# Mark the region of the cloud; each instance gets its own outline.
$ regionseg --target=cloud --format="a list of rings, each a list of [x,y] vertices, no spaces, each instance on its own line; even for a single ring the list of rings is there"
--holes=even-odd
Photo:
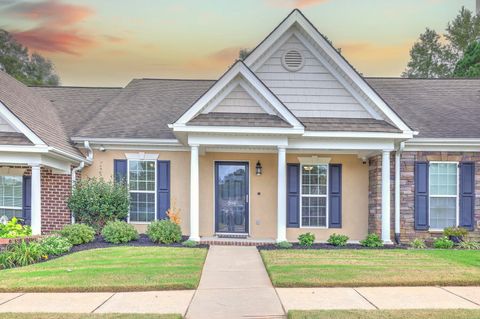
[[[214,52],[205,56],[191,60],[186,63],[186,66],[193,68],[200,71],[204,70],[206,71],[210,71],[214,70],[218,71],[225,70],[228,66],[232,65],[239,56],[239,52],[243,47],[229,47]]]
[[[110,35],[104,35],[103,38],[108,41],[114,43],[120,43],[125,41],[125,39],[121,37]]]
[[[267,4],[271,5],[270,6],[286,8],[302,8],[323,4],[328,2],[331,0],[266,0]]]
[[[22,30],[11,30],[12,35],[21,43],[33,50],[49,52],[65,53],[75,55],[79,55],[82,50],[93,45],[96,42],[95,37],[88,34],[77,25],[94,14],[94,10],[87,6],[81,5],[68,4],[64,3],[60,0],[44,0],[39,2],[19,2],[2,10],[2,13],[11,15],[29,22],[35,22],[38,24],[30,29]]]

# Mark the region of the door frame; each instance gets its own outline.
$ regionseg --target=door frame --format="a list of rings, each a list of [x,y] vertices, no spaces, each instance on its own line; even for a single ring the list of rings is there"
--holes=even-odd
[[[219,232],[218,229],[217,218],[218,220],[218,203],[217,199],[218,193],[218,185],[217,181],[218,171],[218,167],[223,164],[226,165],[244,165],[246,168],[246,186],[247,184],[246,193],[248,200],[246,203],[245,222],[245,233],[232,233],[235,234],[250,234],[250,204],[251,200],[250,191],[250,161],[221,160],[214,160],[213,179],[214,185],[214,229],[215,233],[230,234],[227,232]]]

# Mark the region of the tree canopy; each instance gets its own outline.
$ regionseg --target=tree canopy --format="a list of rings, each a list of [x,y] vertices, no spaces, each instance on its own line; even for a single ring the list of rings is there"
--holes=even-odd
[[[421,34],[419,38],[414,44],[410,52],[410,60],[405,71],[403,72],[402,77],[417,78],[444,78],[453,77],[456,67],[460,60],[464,58],[467,48],[480,37],[480,16],[476,15],[471,11],[463,7],[452,21],[448,22],[444,35],[439,34],[434,30],[427,28],[425,32]]]
[[[28,48],[16,41],[10,33],[0,28],[0,68],[18,80],[27,85],[59,85],[59,76],[55,73],[53,63],[49,60],[37,53],[32,53],[30,56]]]
[[[462,77],[471,78],[480,77],[480,41],[476,41],[469,45],[464,54],[463,58],[459,60],[454,71],[454,77]]]

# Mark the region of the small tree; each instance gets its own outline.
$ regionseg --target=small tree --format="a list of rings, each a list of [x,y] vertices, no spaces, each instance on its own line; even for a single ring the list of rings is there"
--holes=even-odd
[[[456,66],[454,73],[454,77],[476,78],[480,78],[480,41],[476,41],[471,44],[467,49],[462,59],[459,60]]]
[[[126,219],[128,215],[130,202],[128,189],[124,184],[111,181],[108,182],[103,179],[92,178],[78,181],[75,186],[71,195],[68,200],[68,206],[75,218],[76,222],[86,224],[92,226],[99,233],[107,222]]]

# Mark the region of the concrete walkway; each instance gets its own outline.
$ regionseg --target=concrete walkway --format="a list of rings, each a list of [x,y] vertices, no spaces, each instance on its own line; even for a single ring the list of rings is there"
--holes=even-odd
[[[194,296],[186,315],[186,319],[221,318],[285,318],[285,313],[275,290],[272,285],[256,247],[226,246],[210,246],[199,286]]]
[[[45,312],[68,313],[175,313],[184,315],[189,319],[218,318],[285,318],[285,312],[290,310],[379,309],[480,309],[480,287],[401,287],[349,288],[273,288],[262,262],[260,255],[255,247],[211,246],[204,267],[200,284],[198,290],[109,293],[0,293],[0,312]]]

